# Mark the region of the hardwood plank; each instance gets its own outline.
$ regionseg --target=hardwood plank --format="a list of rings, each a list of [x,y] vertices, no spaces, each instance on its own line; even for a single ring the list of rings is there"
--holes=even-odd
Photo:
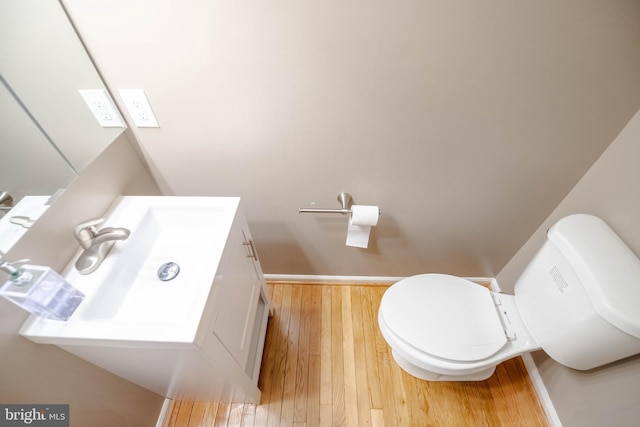
[[[367,426],[371,425],[371,395],[367,367],[367,362],[365,352],[365,341],[364,332],[365,326],[363,321],[362,308],[363,293],[361,287],[353,287],[351,290],[351,302],[352,330],[354,367],[355,371],[354,384],[356,391],[357,412],[359,425],[363,426]]]
[[[202,420],[202,426],[210,426],[214,425],[217,413],[217,411],[219,404],[218,402],[208,402],[208,404]]]
[[[476,402],[479,409],[484,415],[486,419],[487,425],[493,427],[501,424],[500,418],[499,418],[495,409],[495,403],[491,394],[490,381],[482,381],[475,383],[477,396]],[[537,396],[533,398],[537,400]]]
[[[331,287],[322,285],[321,290],[322,301],[321,328],[321,360],[320,393],[320,405],[331,405],[332,401],[331,376],[332,368],[332,321],[331,312],[332,302]]]
[[[409,375],[400,368],[390,355],[389,360],[391,377],[392,393],[389,397],[395,399],[394,402],[397,421],[398,425],[410,425],[410,416],[408,404],[409,397],[406,392],[405,377]]]
[[[286,357],[288,345],[288,336],[289,320],[291,309],[291,302],[292,286],[282,286],[282,303],[280,309],[280,316],[277,324],[279,331],[277,338],[276,345],[277,350],[275,353],[273,371],[270,387],[271,391],[268,412],[267,426],[280,426],[280,421],[283,395],[285,390],[284,384]]]
[[[484,425],[482,420],[477,420],[468,414],[469,406],[475,404],[475,401],[469,401],[471,396],[465,393],[465,387],[464,383],[456,382],[442,382],[433,384],[439,386],[439,393],[442,393],[443,398],[441,402],[442,408],[441,414],[448,422],[462,426],[475,427],[475,423]]]
[[[335,286],[330,288],[332,301],[331,310],[331,344],[332,348],[331,357],[331,374],[332,420],[332,426],[337,427],[346,426],[345,411],[345,393],[344,370],[343,336],[342,327],[342,304],[340,288]]]
[[[320,425],[324,427],[324,426],[328,426],[333,425],[333,407],[330,405],[320,405]]]
[[[518,408],[518,401],[517,397],[518,391],[516,384],[514,384],[509,376],[509,369],[513,362],[511,361],[507,361],[502,363],[496,367],[496,374],[500,382],[501,387],[507,391],[504,396],[509,410],[509,414],[507,418],[504,419],[511,423],[516,423],[520,416],[520,408]]]
[[[297,377],[299,338],[300,321],[301,295],[300,285],[291,286],[291,299],[289,315],[289,322],[286,336],[287,348],[284,361],[284,370],[283,387],[282,404],[279,422],[281,427],[292,427],[294,420],[295,394],[295,389]]]
[[[310,355],[308,368],[308,387],[306,420],[307,425],[310,427],[320,426],[320,366],[320,355]]]
[[[403,380],[405,383],[407,396],[409,396],[409,413],[411,420],[411,425],[436,425],[437,418],[434,418],[433,414],[427,393],[427,388],[423,383],[425,382],[410,375],[404,375]]]
[[[383,286],[371,286],[369,294],[370,298],[369,302],[372,313],[373,319],[375,319],[375,328],[373,328],[375,339],[376,347],[377,351],[388,351],[388,346],[381,333],[377,321],[378,311],[382,297],[387,288]]]
[[[322,305],[322,290],[320,286],[313,286],[307,291],[311,296],[311,307],[309,315],[309,351],[307,400],[306,417],[307,426],[320,426],[320,401],[321,351]]]
[[[464,415],[464,417],[474,423],[474,426],[492,427],[488,422],[482,406],[478,404],[480,401],[478,390],[475,382],[461,382],[457,384],[457,388],[464,398],[462,400],[461,411]]]
[[[349,427],[357,427],[364,424],[359,424],[358,409],[358,398],[356,388],[355,348],[354,341],[352,312],[351,295],[351,287],[341,287],[340,292],[340,296],[342,303],[342,313],[341,311],[342,323],[343,351],[343,371],[344,391],[345,425]]]
[[[397,365],[377,326],[377,311],[385,286],[364,286],[298,285],[271,283],[270,287],[275,313],[269,323],[259,382],[262,393],[261,405],[218,403],[176,402],[166,425],[180,427],[194,426],[201,419],[200,425],[241,425],[245,426],[288,425],[302,427],[345,425],[354,423],[358,425],[387,426],[547,426],[547,422],[521,360],[516,358],[499,365],[491,378],[482,382],[430,382],[418,380],[405,372]],[[294,394],[293,410],[289,404]]]
[[[308,288],[304,288],[306,293],[311,294],[311,301],[309,317],[310,317],[309,336],[309,355],[321,355],[321,342],[320,338],[321,334],[322,314],[322,287],[318,286],[309,286]]]
[[[321,404],[320,407],[320,425],[324,427],[325,426],[332,426],[333,421],[332,420],[333,413],[333,409],[331,404]]]
[[[504,364],[507,371],[509,380],[514,388],[516,402],[518,408],[519,418],[531,420],[532,425],[543,426],[546,422],[546,417],[542,416],[543,410],[536,396],[530,379],[526,373],[526,369],[521,358],[519,357],[506,361]]]
[[[380,409],[371,409],[371,426],[374,427],[385,427],[383,411]]]
[[[180,425],[175,423],[179,414],[179,409],[181,402],[179,401],[174,401],[171,407],[171,411],[170,415],[167,419],[163,427],[175,427]]]
[[[309,335],[312,312],[311,292],[302,292],[300,299],[300,308],[299,313],[300,321],[297,342],[298,352],[297,352],[295,385],[294,396],[294,414],[293,418],[294,422],[302,423],[306,421],[308,396],[309,368],[309,362],[310,352],[309,347],[310,337]]]
[[[381,380],[382,393],[385,397],[382,407],[383,413],[384,424],[388,426],[394,426],[398,421],[398,416],[396,413],[396,408],[394,395],[392,369],[395,369],[392,365],[391,357],[389,353],[384,351],[377,352],[379,372]]]
[[[220,402],[217,410],[213,426],[218,427],[226,427],[228,423],[230,415],[231,409],[231,403],[224,402]]]
[[[179,406],[178,416],[175,421],[175,426],[188,426],[190,417],[194,402],[188,401],[182,401]]]
[[[492,412],[498,420],[507,420],[506,423],[510,419],[513,402],[509,400],[513,392],[514,391],[508,388],[508,384],[502,384],[500,380],[500,371],[504,369],[503,364],[497,366],[496,371],[490,378],[485,381],[486,386],[487,385],[493,408]]]
[[[492,391],[496,392],[500,389],[501,393],[494,395],[494,401],[503,405],[504,411],[502,418],[504,425],[517,425],[523,418],[522,413],[525,409],[520,407],[519,395],[523,393],[522,388],[518,381],[514,381],[510,378],[509,371],[516,362],[514,358],[497,366],[494,376],[499,381],[500,387]],[[537,419],[527,419],[527,423],[532,426],[540,425]],[[529,407],[530,403],[524,405]]]
[[[194,402],[191,412],[188,424],[188,427],[200,427],[203,421],[205,413],[209,405],[207,402]]]
[[[378,363],[376,340],[377,322],[377,314],[371,301],[373,300],[371,287],[359,287],[361,298],[360,302],[361,306],[361,319],[363,327],[363,348],[365,356],[365,368],[367,372],[367,381],[369,392],[370,403],[371,407],[381,409],[383,406],[383,400]],[[383,351],[387,351],[387,346],[385,346]]]

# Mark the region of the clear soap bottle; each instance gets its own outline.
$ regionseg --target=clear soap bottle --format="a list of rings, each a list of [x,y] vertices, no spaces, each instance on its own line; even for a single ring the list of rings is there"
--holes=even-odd
[[[75,288],[49,267],[30,265],[16,265],[0,258],[0,269],[9,274],[9,278],[0,289],[0,295],[31,313],[44,318],[65,321],[70,318],[84,298],[84,294]]]

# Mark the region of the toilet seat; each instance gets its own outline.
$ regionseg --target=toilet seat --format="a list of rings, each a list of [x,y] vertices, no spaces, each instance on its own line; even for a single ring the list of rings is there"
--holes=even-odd
[[[379,311],[380,320],[388,331],[404,344],[419,352],[445,361],[466,363],[478,361],[492,356],[505,346],[507,339],[504,328],[490,291],[486,288],[462,278],[441,274],[423,274],[404,279],[391,286],[384,294]]]

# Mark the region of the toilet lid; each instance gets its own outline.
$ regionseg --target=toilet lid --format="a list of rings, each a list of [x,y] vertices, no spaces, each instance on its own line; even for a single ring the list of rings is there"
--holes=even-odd
[[[421,351],[440,358],[456,361],[469,362],[484,359],[496,353],[507,341],[506,336],[489,290],[482,286],[458,277],[439,274],[423,274],[404,279],[389,287],[383,297],[380,307],[380,314],[391,331],[405,342]]]

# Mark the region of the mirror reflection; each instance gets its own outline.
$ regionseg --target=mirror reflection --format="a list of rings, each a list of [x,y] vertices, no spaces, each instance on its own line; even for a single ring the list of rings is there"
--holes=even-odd
[[[102,128],[80,95],[78,90],[101,89],[105,87],[60,3],[56,0],[0,0],[0,192],[8,192],[14,201],[4,203],[0,210],[0,243],[2,242],[2,225],[9,224],[8,216],[30,217],[30,212],[17,212],[22,204],[34,204],[36,200],[24,200],[37,196],[40,204],[65,187],[122,132],[123,128]],[[30,222],[22,221],[20,229]],[[0,250],[8,250],[2,244]]]

